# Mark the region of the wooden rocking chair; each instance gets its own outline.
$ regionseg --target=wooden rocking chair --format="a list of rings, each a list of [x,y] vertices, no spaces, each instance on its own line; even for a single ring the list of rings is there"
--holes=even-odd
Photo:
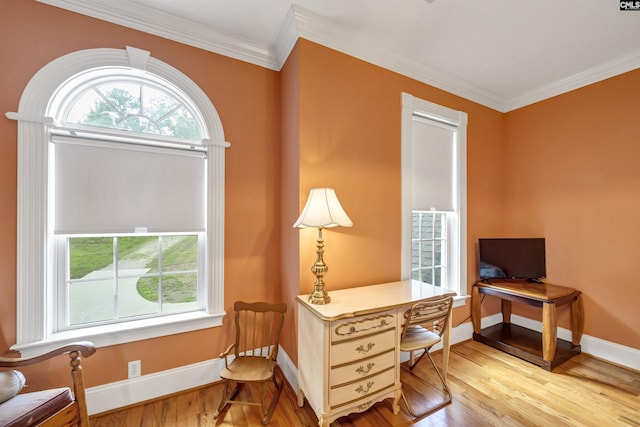
[[[262,424],[268,423],[277,403],[284,384],[284,376],[277,363],[277,358],[279,339],[287,307],[284,303],[271,304],[263,302],[250,303],[236,302],[234,306],[235,316],[235,342],[228,347],[219,357],[225,359],[225,367],[220,374],[224,382],[223,396],[214,417],[215,420],[229,404],[236,403],[261,406],[262,412]],[[261,383],[261,402],[252,402],[233,400],[240,389],[246,383]],[[273,382],[276,390],[271,402],[267,407],[266,398],[266,385],[269,382]],[[233,388],[229,387],[232,383],[236,384]],[[278,372],[279,379],[275,377]]]

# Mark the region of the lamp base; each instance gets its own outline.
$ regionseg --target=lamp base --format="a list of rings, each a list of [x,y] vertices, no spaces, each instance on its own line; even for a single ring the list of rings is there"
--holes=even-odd
[[[316,241],[316,249],[317,259],[311,269],[312,273],[316,276],[316,280],[314,284],[314,291],[309,297],[309,302],[312,304],[330,304],[331,299],[325,290],[325,286],[323,278],[328,269],[328,268],[323,259],[324,249],[324,241],[322,235],[322,229],[320,226],[318,237]]]
[[[331,301],[331,299],[327,292],[323,290],[321,291],[314,290],[314,291],[311,295],[310,293],[308,300],[311,304],[315,304],[320,305],[329,304]]]

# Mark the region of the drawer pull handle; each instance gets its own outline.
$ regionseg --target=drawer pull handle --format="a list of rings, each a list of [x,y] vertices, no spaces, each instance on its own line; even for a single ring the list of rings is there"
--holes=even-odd
[[[343,336],[349,336],[358,333],[363,333],[375,329],[385,328],[393,326],[394,322],[394,316],[387,314],[373,318],[369,318],[362,320],[340,324],[335,330],[336,335]]]
[[[356,369],[356,372],[364,375],[370,372],[375,365],[376,364],[371,362],[367,364],[366,368],[361,365],[360,367]]]
[[[356,351],[360,353],[368,353],[375,345],[374,343],[370,342],[369,342],[366,347],[366,349],[364,345],[360,345],[360,346],[356,348]]]
[[[370,381],[368,383],[367,381],[366,389],[361,384],[355,391],[362,394],[364,394],[363,395],[368,393],[375,383],[376,382]]]

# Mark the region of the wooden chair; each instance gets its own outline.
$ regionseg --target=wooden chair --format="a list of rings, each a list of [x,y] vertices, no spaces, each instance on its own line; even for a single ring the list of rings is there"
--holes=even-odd
[[[448,325],[453,300],[451,296],[443,298],[416,303],[406,313],[400,341],[400,351],[410,352],[409,368],[412,372],[418,362],[426,355],[434,369],[441,383],[445,397],[443,402],[429,407],[420,413],[416,414],[409,405],[403,389],[402,398],[410,414],[414,417],[422,417],[435,411],[451,403],[452,397],[446,379],[441,373],[430,354],[431,348],[441,341],[441,337]],[[424,350],[416,360],[415,351]]]
[[[80,356],[88,357],[95,353],[95,346],[90,342],[77,342],[56,349],[42,355],[29,358],[12,358],[0,357],[0,367],[14,370],[17,368],[42,362],[59,355],[67,353],[70,357],[71,375],[73,395],[68,387],[18,394],[12,398],[0,404],[0,426],[39,426],[46,427],[79,426],[84,427],[89,426],[89,420],[86,402],[84,382]]]
[[[262,424],[268,423],[277,403],[284,384],[284,376],[277,363],[277,358],[279,339],[287,307],[285,303],[270,304],[263,302],[249,303],[237,301],[234,305],[235,317],[235,341],[219,356],[225,360],[225,367],[220,374],[224,382],[223,396],[214,417],[215,420],[230,403],[236,403],[261,406],[262,412]],[[246,383],[261,383],[261,402],[252,402],[233,400],[240,389]],[[268,407],[266,403],[266,385],[269,381],[274,383],[275,393]],[[236,385],[230,390],[231,383]]]

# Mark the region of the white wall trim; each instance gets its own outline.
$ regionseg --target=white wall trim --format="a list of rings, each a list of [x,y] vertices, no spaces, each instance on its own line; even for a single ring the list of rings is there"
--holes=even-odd
[[[189,389],[206,385],[220,380],[219,372],[224,368],[224,362],[221,358],[202,362],[139,377],[134,379],[124,380],[87,389],[88,410],[90,415],[96,414],[139,403]],[[612,363],[635,370],[640,371],[640,349],[631,348],[590,336],[584,335],[581,343],[583,352]],[[278,355],[278,362],[293,390],[297,390],[297,368],[281,346]],[[451,329],[451,345],[472,339],[473,328],[469,321]],[[516,315],[512,315],[512,322],[541,332],[542,323]],[[482,328],[502,322],[502,315],[498,313],[481,319]],[[563,328],[558,328],[558,337],[571,340],[571,332]],[[408,355],[402,353],[400,361],[408,361]],[[441,349],[440,344],[433,349]],[[85,375],[91,375],[88,371]]]
[[[167,395],[212,383],[220,380],[219,372],[224,368],[224,361],[219,358],[160,372],[89,388],[86,391],[88,411],[90,415],[96,414],[158,398]],[[91,374],[86,372],[85,377]]]
[[[567,77],[540,87],[532,91],[506,101],[503,112],[511,111],[534,103],[555,96],[616,76],[635,69],[640,68],[640,48],[630,53],[596,65],[581,72]]]
[[[171,15],[154,8],[130,1],[38,0],[40,2],[159,36],[195,47],[277,71],[281,69],[298,38],[304,38],[422,82],[501,112],[507,112],[623,73],[640,67],[640,50],[610,60],[510,99],[427,64],[386,45],[384,40],[378,40],[341,25],[293,4],[273,45],[268,41],[253,41],[221,33],[208,26]]]
[[[90,415],[97,414],[169,395],[175,393],[210,384],[221,380],[220,373],[225,365],[223,359],[217,358],[193,364],[183,366],[131,379],[123,380],[86,389],[88,411]],[[297,369],[281,346],[278,353],[278,362],[287,380],[296,391],[297,388]],[[85,376],[91,375],[87,370]]]

